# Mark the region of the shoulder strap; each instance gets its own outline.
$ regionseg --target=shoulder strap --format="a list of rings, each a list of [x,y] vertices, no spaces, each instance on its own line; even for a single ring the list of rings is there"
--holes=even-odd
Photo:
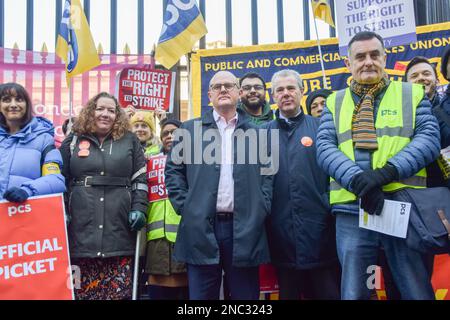
[[[75,148],[76,142],[77,144],[78,136],[74,134],[72,140],[70,144],[70,153],[72,157]]]
[[[438,119],[444,121],[447,126],[450,127],[450,116],[445,112],[443,108],[440,105],[435,107],[432,110],[436,117],[437,115]]]
[[[41,166],[42,168],[42,164],[43,165],[47,154],[51,151],[57,148],[55,146],[54,144],[50,144],[52,145],[48,145],[41,153],[41,161],[40,159]]]

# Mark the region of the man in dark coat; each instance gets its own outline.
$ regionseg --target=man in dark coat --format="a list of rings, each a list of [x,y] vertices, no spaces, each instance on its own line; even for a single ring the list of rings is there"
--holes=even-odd
[[[440,97],[437,91],[437,87],[439,83],[436,67],[425,57],[421,56],[415,56],[408,64],[405,71],[404,81],[423,85],[425,90],[426,97],[430,100],[432,108],[432,113],[440,105]],[[381,250],[379,260],[380,265],[382,268],[386,294],[388,300],[400,300],[401,296],[400,292],[396,286],[385,255],[384,250]],[[442,173],[436,160],[426,167],[427,173],[427,187],[437,187],[444,186],[445,184]],[[434,264],[434,255],[424,255],[424,259],[431,280]]]
[[[435,108],[434,114],[437,118],[439,123],[441,135],[441,147],[446,148],[450,146],[450,84],[449,84],[442,98],[440,103],[439,108]],[[442,58],[441,72],[446,80],[450,82],[450,44],[446,50]]]
[[[268,174],[260,161],[253,162],[247,160],[259,152],[249,152],[250,147],[258,144],[260,140],[250,138],[249,144],[244,143],[244,147],[235,142],[247,134],[257,136],[259,129],[250,124],[244,112],[236,109],[239,93],[237,78],[229,72],[222,71],[214,75],[210,82],[208,95],[213,106],[212,110],[205,112],[202,117],[185,122],[175,133],[175,142],[169,156],[165,171],[165,180],[170,200],[176,212],[182,216],[175,245],[175,259],[187,263],[190,299],[218,299],[223,269],[232,299],[259,299],[259,281],[258,266],[269,261],[269,253],[264,223],[270,208],[272,193],[272,175]]]
[[[437,91],[437,87],[439,83],[436,68],[434,65],[429,62],[427,58],[420,56],[415,56],[408,64],[405,71],[405,80],[411,83],[422,84],[425,89],[425,94],[430,101],[432,106],[432,112],[438,119],[438,115],[435,114],[435,110],[439,105],[441,99]],[[445,182],[437,161],[435,161],[427,166],[427,187],[436,187],[445,186]]]
[[[292,70],[281,70],[272,76],[272,89],[273,99],[277,104],[276,119],[267,126],[273,130],[279,130],[280,142],[280,167],[274,178],[272,209],[268,221],[268,230],[271,259],[277,270],[280,293],[280,299],[298,299],[304,297],[315,299],[339,299],[339,270],[336,251],[334,221],[330,213],[328,194],[328,177],[317,164],[315,143],[319,120],[303,113],[300,103],[303,95],[303,85],[299,74]]]

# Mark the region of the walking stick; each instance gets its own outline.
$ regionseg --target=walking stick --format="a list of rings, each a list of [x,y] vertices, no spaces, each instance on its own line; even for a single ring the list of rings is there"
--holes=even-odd
[[[137,300],[139,277],[139,269],[140,243],[141,231],[138,231],[137,234],[136,245],[135,256],[135,260],[133,278],[133,283],[132,300]]]

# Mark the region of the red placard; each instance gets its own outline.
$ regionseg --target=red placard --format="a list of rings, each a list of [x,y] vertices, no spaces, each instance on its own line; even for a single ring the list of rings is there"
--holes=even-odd
[[[275,268],[270,264],[264,264],[259,266],[260,286],[260,293],[273,293],[278,292],[279,288],[278,283],[278,281]]]
[[[148,198],[150,202],[153,202],[169,198],[168,196],[165,184],[165,180],[164,171],[166,163],[167,156],[160,154],[156,155],[149,158],[147,166],[147,181],[149,189],[148,194]]]
[[[122,70],[118,77],[118,92],[119,102],[123,108],[132,105],[135,109],[149,110],[164,110],[168,112],[173,112],[173,107],[175,80],[175,72],[160,70],[156,70],[143,67],[130,67]]]
[[[432,277],[432,281],[433,287],[435,291],[435,296],[437,300],[450,300],[450,296],[449,292],[450,288],[450,273],[448,272],[450,269],[450,258],[449,254],[442,254],[440,255],[436,255],[434,261],[434,269]]]
[[[450,254],[441,254],[439,255],[435,255],[434,260],[432,279],[432,285],[434,289],[435,295],[436,300],[450,300],[450,292],[449,294],[450,286],[450,274],[448,271],[450,268]],[[384,282],[381,276],[381,288],[376,290],[377,292],[377,296],[379,300],[386,300],[387,298]]]
[[[0,201],[0,299],[55,300],[73,300],[73,289],[69,258],[63,199],[62,193],[57,195],[34,197],[30,198],[25,202],[20,204],[4,201]]]

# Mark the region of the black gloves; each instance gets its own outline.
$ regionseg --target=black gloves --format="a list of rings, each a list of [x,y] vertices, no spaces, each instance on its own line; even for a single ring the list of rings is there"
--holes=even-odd
[[[382,211],[384,204],[384,194],[380,187],[376,187],[378,188],[371,189],[370,192],[365,195],[361,197],[361,208],[363,209],[370,214],[373,214],[380,215]]]
[[[128,218],[129,225],[132,231],[138,231],[145,226],[146,222],[146,217],[144,213],[140,211],[134,210],[130,212],[129,211]]]
[[[383,168],[372,170],[366,170],[354,176],[350,186],[354,194],[361,198],[361,208],[370,214],[380,215],[384,204],[384,195],[381,187],[394,181],[399,179],[399,173],[395,167],[387,163]]]
[[[354,176],[351,182],[350,186],[354,193],[359,197],[363,196],[373,189],[387,184],[395,180],[398,180],[399,176],[397,169],[393,166],[387,163],[383,168],[372,170],[366,170]]]
[[[29,196],[27,192],[24,190],[20,188],[14,187],[12,187],[4,193],[4,198],[9,201],[12,202],[19,202],[17,203],[23,202],[28,199]]]

